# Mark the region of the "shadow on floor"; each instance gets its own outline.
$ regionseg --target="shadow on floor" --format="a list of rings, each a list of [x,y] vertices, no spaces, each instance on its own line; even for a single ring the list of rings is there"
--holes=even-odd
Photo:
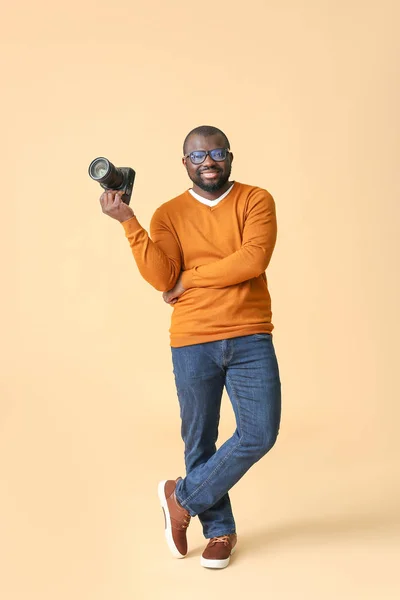
[[[238,530],[238,537],[240,541],[241,553],[246,552],[246,548],[253,551],[255,547],[267,549],[269,546],[303,538],[335,538],[356,536],[363,533],[368,534],[385,529],[388,533],[397,531],[400,537],[400,514],[386,512],[378,513],[367,513],[310,518],[280,525],[275,527],[268,527],[241,534]]]

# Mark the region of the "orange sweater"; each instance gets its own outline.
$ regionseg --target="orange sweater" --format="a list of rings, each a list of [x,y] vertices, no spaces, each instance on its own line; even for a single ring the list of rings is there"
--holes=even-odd
[[[188,190],[177,197],[163,204],[155,212],[150,223],[150,237],[135,216],[122,223],[140,273],[158,291],[167,291],[173,288],[183,269],[182,284],[186,290],[174,305],[169,333],[171,347],[179,347],[258,333],[271,333],[274,327],[271,321],[271,302],[265,271],[270,261],[276,241],[277,229],[274,198],[266,190],[236,182],[229,194],[213,207],[203,204],[192,196]]]

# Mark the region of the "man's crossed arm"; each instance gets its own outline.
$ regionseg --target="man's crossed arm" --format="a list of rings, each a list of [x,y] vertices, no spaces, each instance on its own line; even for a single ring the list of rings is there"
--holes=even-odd
[[[175,303],[182,293],[190,288],[197,287],[223,288],[243,282],[258,276],[265,271],[270,261],[277,237],[277,228],[274,199],[268,194],[261,194],[254,198],[248,212],[243,231],[241,249],[219,260],[183,271],[179,243],[160,215],[160,209],[156,210],[151,220],[150,229],[151,238],[134,217],[122,223],[140,272],[146,281],[163,293],[164,300],[171,304]]]

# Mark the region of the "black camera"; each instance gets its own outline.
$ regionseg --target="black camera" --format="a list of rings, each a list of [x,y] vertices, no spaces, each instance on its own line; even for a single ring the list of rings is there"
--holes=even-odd
[[[123,167],[117,168],[107,159],[103,157],[98,157],[92,161],[89,167],[89,174],[91,178],[99,183],[106,190],[123,190],[122,201],[129,206],[135,178],[135,171],[129,167]]]

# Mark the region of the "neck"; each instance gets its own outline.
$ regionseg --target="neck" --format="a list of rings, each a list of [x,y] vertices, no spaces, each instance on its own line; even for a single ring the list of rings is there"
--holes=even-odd
[[[204,190],[195,184],[193,184],[193,191],[199,195],[209,200],[214,200],[218,198],[223,194],[231,187],[234,182],[233,181],[229,181],[225,183],[223,187],[217,190],[212,192]]]

